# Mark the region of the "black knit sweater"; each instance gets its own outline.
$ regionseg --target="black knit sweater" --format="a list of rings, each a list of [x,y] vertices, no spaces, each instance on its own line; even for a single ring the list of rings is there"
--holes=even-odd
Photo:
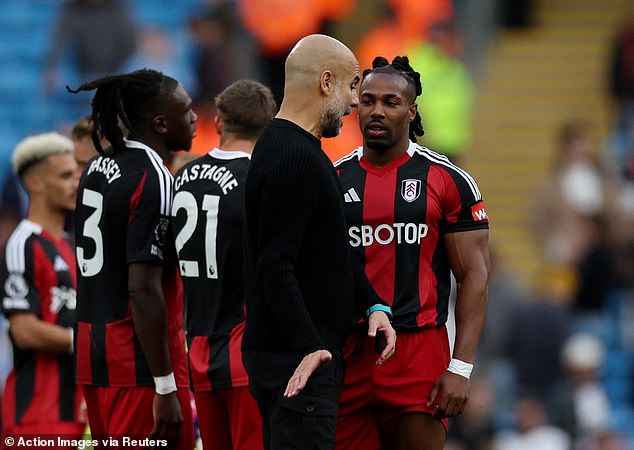
[[[355,295],[362,300],[360,309],[380,301],[359,269],[352,266],[343,207],[343,196],[334,167],[322,150],[320,140],[290,121],[275,118],[264,130],[254,149],[246,182],[246,233],[245,237],[247,300],[246,328],[242,344],[243,350],[309,353],[318,349],[341,349],[346,339],[353,317]]]

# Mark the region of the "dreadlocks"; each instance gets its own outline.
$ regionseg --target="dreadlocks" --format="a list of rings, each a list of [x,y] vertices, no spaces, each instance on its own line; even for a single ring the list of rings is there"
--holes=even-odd
[[[364,78],[372,73],[395,74],[399,74],[406,80],[408,84],[414,88],[415,93],[414,102],[418,96],[422,94],[422,87],[420,79],[420,73],[416,72],[409,64],[409,60],[407,56],[397,56],[393,59],[392,64],[388,63],[387,59],[381,56],[377,56],[373,61],[372,65],[372,69],[366,69],[363,73]],[[416,136],[424,136],[424,131],[420,114],[417,111],[414,120],[410,123],[409,130],[409,137],[412,141],[416,141]]]
[[[91,136],[96,149],[100,154],[105,155],[100,140],[103,136],[111,143],[114,152],[119,152],[125,149],[122,132],[119,121],[129,130],[134,130],[140,119],[146,118],[153,113],[153,109],[162,95],[173,91],[179,83],[174,79],[164,75],[161,72],[149,69],[143,69],[131,73],[109,76],[82,84],[77,89],[65,88],[72,93],[96,90],[92,103],[91,117],[94,124],[94,129]]]

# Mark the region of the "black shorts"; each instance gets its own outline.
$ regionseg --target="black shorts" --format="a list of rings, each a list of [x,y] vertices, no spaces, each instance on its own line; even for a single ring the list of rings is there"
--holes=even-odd
[[[250,380],[250,389],[257,403],[263,418],[263,436],[265,450],[303,449],[308,450],[331,450],[334,446],[340,390],[343,381],[344,371],[342,358],[340,352],[332,352],[333,356],[332,360],[322,365],[312,374],[303,390],[295,398],[285,398],[283,394],[290,378],[305,354],[280,353],[257,351],[245,351],[242,358]]]

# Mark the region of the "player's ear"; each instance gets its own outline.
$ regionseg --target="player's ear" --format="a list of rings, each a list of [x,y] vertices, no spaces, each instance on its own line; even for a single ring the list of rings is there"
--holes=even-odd
[[[417,105],[418,104],[414,103],[410,105],[408,113],[408,123],[410,123],[415,119],[417,112]]]
[[[159,134],[163,134],[167,132],[167,119],[162,115],[157,115],[152,118],[152,127],[155,132]]]
[[[329,70],[324,70],[320,75],[320,88],[323,94],[327,96],[330,96],[334,90],[335,84],[335,78],[333,73]]]
[[[221,118],[217,115],[214,118],[214,124],[216,131],[219,136],[222,135],[222,134],[224,130],[224,123]]]

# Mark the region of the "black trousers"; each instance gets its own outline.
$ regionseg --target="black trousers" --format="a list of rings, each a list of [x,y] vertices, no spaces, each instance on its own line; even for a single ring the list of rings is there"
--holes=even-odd
[[[283,396],[288,381],[304,355],[300,354],[256,351],[245,351],[242,358],[250,380],[250,389],[257,403],[263,418],[263,440],[265,450],[331,450],[334,446],[340,390],[343,382],[344,372],[343,361],[340,352],[332,351],[333,359],[319,367],[310,377],[304,389],[295,398],[287,398]]]

